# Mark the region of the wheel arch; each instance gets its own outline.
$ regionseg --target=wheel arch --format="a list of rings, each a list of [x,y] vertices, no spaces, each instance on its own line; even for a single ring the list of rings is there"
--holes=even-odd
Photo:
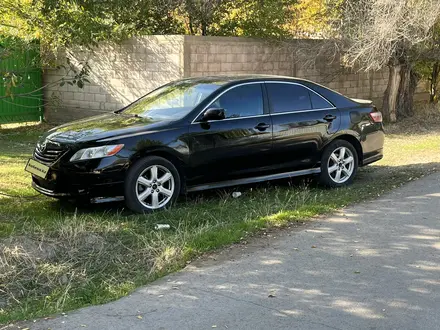
[[[156,156],[161,157],[171,162],[176,168],[180,176],[181,180],[181,193],[185,192],[186,188],[186,168],[184,160],[179,157],[179,156],[175,154],[172,149],[156,148],[158,149],[149,149],[143,150],[135,154],[131,159],[131,166],[139,160],[146,157],[151,156]]]
[[[325,147],[327,147],[331,142],[339,140],[344,140],[352,144],[356,151],[358,156],[358,165],[362,167],[363,161],[363,149],[358,137],[353,134],[348,133],[344,133],[337,136],[333,139],[327,143]]]

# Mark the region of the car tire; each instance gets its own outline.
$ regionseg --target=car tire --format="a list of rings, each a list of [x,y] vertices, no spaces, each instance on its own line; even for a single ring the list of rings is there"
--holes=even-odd
[[[345,186],[352,183],[357,172],[358,166],[358,155],[356,150],[352,144],[344,140],[335,140],[326,147],[321,157],[321,172],[319,178],[319,182],[323,185],[334,188]]]
[[[148,213],[170,207],[177,199],[180,191],[181,183],[179,172],[171,162],[164,158],[156,156],[148,156],[137,161],[130,167],[127,173],[124,185],[124,192],[125,202],[128,208],[137,213]]]

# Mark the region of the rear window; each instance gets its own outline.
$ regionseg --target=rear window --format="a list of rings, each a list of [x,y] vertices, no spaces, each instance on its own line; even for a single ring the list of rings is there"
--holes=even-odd
[[[312,91],[309,91],[310,96],[313,108],[314,109],[323,109],[334,108],[332,104],[331,104],[325,99],[321,96],[317,94]]]
[[[281,113],[298,111],[305,110],[312,110],[311,98],[310,100],[309,90],[304,87],[295,84],[281,83],[266,83],[268,95],[269,97],[272,113]]]

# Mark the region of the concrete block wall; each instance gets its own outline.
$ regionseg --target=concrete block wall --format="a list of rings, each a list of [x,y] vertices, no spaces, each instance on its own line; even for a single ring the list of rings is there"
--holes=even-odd
[[[185,64],[184,73],[186,77],[213,75],[234,75],[254,73],[257,74],[266,74],[295,76],[294,64],[290,57],[289,47],[281,46],[269,43],[259,40],[237,37],[209,37],[185,36]]]
[[[87,60],[93,72],[89,78],[91,82],[82,89],[72,86],[53,86],[45,90],[45,95],[48,105],[45,110],[46,119],[50,122],[65,122],[75,119],[118,109],[130,103],[153,89],[170,81],[185,77],[215,75],[268,74],[290,76],[308,79],[322,84],[350,97],[373,99],[380,108],[388,79],[388,69],[375,72],[360,72],[355,70],[343,69],[338,58],[331,61],[324,57],[319,58],[311,65],[296,58],[295,51],[299,41],[293,41],[289,43],[277,44],[254,39],[237,37],[167,36],[148,36],[130,39],[119,45],[103,44],[91,51],[79,49],[70,52],[69,57],[73,63]],[[49,83],[57,80],[65,73],[61,70],[50,70],[45,73],[45,82]],[[417,91],[416,99],[426,97],[421,83]],[[58,102],[51,102],[52,98]]]
[[[91,68],[91,74],[87,79],[91,82],[80,89],[76,86],[65,85],[61,87],[57,84],[45,89],[45,96],[47,105],[45,109],[45,116],[47,121],[57,123],[65,122],[80,118],[116,110],[132,102],[141,96],[158,87],[172,80],[183,78],[183,36],[146,36],[125,41],[119,45],[111,44],[103,44],[93,50],[79,49],[71,50],[67,55],[73,64],[87,61]],[[65,69],[58,70],[47,70],[44,75],[45,83],[55,82],[65,75]]]
[[[308,63],[303,63],[295,57],[296,42],[277,44],[269,43],[251,39],[224,37],[204,37],[186,36],[185,41],[185,62],[184,75],[188,77],[223,74],[244,74],[251,73],[290,76],[311,80],[322,84],[350,97],[364,98],[377,100],[381,99],[386,88],[388,80],[388,70],[386,69],[376,72],[359,72],[342,68],[338,60],[330,61],[326,58],[318,58],[312,66]]]

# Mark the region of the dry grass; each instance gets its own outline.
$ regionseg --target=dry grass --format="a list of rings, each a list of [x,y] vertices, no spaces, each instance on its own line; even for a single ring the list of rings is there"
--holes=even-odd
[[[285,225],[331,211],[349,204],[378,196],[389,190],[440,168],[440,119],[432,114],[430,122],[417,119],[388,127],[384,160],[362,169],[353,185],[344,189],[330,190],[320,188],[310,180],[285,181],[193,194],[181,199],[177,207],[172,210],[144,216],[127,213],[121,204],[97,206],[93,208],[79,208],[43,197],[31,198],[10,198],[0,195],[0,322],[42,316],[91,304],[102,303],[125,295],[135,288],[171,271],[181,268],[186,262],[203,253],[241,240],[263,229]],[[35,194],[29,186],[29,176],[22,170],[41,129],[0,130],[0,191],[27,197]],[[169,223],[172,230],[158,231],[153,229],[156,223]],[[238,189],[244,194],[238,199],[231,198],[231,191]]]
[[[127,265],[136,265],[148,273],[154,271],[152,254],[153,248],[150,243],[142,235],[130,235],[130,242],[128,246],[124,241],[124,237],[117,232],[111,223],[96,228],[93,222],[89,222],[87,217],[80,217],[72,216],[56,222],[54,229],[50,232],[30,235],[12,236],[1,241],[0,246],[0,287],[8,305],[15,304],[22,304],[23,299],[28,301],[44,299],[43,307],[51,306],[58,310],[62,309],[70,295],[72,286],[83,295],[90,290],[99,289],[91,287],[99,278],[108,273],[114,273],[117,268],[123,271],[126,278],[134,277],[137,271],[131,267],[126,269]],[[111,278],[106,281],[101,281],[102,285],[99,290],[110,290],[109,295],[120,294],[118,286],[125,283],[113,283]]]
[[[397,124],[391,124],[387,126],[387,134],[408,135],[414,135],[429,134],[432,132],[440,132],[440,105],[436,104],[418,103],[415,107],[415,116],[401,119]]]

